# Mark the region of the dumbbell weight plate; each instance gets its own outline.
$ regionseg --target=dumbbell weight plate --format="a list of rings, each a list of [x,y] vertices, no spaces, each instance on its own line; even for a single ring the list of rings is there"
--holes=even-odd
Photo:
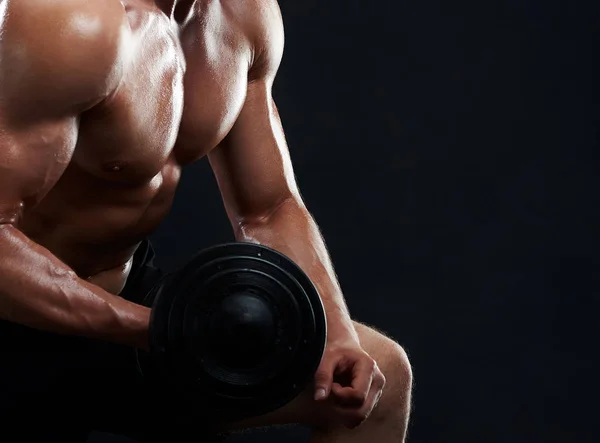
[[[193,393],[198,404],[210,405],[210,411],[217,417],[225,417],[229,420],[261,414],[278,408],[297,396],[310,381],[320,361],[326,341],[326,324],[324,310],[317,290],[302,270],[287,257],[267,247],[248,243],[230,243],[209,248],[200,252],[180,271],[174,274],[147,297],[147,306],[153,305],[151,336],[151,354],[137,352],[139,369],[150,380],[174,391]]]

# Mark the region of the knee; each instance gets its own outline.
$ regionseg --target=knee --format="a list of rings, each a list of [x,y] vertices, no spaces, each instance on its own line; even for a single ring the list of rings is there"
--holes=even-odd
[[[386,379],[386,383],[379,403],[373,412],[374,418],[384,419],[388,419],[392,417],[405,417],[409,414],[410,406],[413,374],[411,365],[406,352],[400,345],[389,339],[384,337],[380,346],[380,355],[375,357],[380,368]]]
[[[387,381],[390,382],[398,388],[404,391],[410,390],[412,386],[412,378],[413,376],[411,364],[407,354],[403,347],[394,342],[390,347],[391,348],[388,354],[388,361],[386,364],[386,368],[392,379]]]

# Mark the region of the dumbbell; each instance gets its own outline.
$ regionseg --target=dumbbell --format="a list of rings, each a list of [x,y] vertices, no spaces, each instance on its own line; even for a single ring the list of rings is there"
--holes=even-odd
[[[151,308],[149,352],[136,351],[138,367],[148,384],[148,388],[181,399],[193,399],[193,403],[203,415],[224,422],[260,415],[277,409],[295,398],[310,382],[321,360],[326,341],[326,317],[318,291],[305,273],[288,257],[268,247],[250,243],[228,243],[202,250],[180,270],[171,274],[147,294],[144,304]]]

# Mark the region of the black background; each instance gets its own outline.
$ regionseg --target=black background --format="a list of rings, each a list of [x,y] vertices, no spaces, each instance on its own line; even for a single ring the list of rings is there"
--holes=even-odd
[[[594,425],[598,412],[595,376],[599,271],[597,231],[599,227],[598,78],[597,12],[577,2],[429,0],[412,1],[298,0],[281,2],[287,37],[286,53],[274,90],[303,195],[322,229],[354,318],[385,330],[409,351],[415,374],[414,407],[408,441],[422,443],[455,442],[559,442],[580,443],[600,441]],[[206,161],[186,169],[172,213],[154,237],[161,264],[169,269],[189,258],[197,248],[233,239],[214,180]],[[307,434],[299,429],[245,435],[240,442],[307,441]]]

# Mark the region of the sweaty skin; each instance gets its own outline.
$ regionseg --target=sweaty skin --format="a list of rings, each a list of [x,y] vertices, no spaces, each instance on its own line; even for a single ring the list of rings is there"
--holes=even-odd
[[[283,139],[261,140],[261,124],[269,128],[269,137],[279,137],[278,122],[270,96],[270,85],[281,56],[283,35],[276,4],[270,0],[243,2],[201,1],[187,7],[189,14],[175,13],[180,22],[171,19],[152,2],[111,0],[106,2],[22,0],[3,3],[0,80],[0,249],[6,258],[0,265],[0,318],[51,331],[116,340],[142,348],[147,346],[148,310],[115,296],[124,286],[136,246],[155,229],[169,211],[183,166],[211,153],[211,160],[225,195],[226,207],[241,241],[279,205],[296,194]]]
[[[356,326],[351,320],[319,230],[300,197],[271,88],[283,53],[283,28],[276,0],[181,0],[98,0],[0,0],[0,254],[0,318],[43,330],[100,339],[147,349],[149,310],[117,296],[125,284],[137,245],[157,227],[170,209],[182,168],[208,154],[237,240],[261,243],[286,253],[304,269],[320,291],[328,317],[329,340],[322,366],[315,376],[315,399],[324,400],[333,392],[340,401],[337,407],[354,407],[354,413],[336,412],[350,428],[364,420],[380,397],[385,380],[375,361],[362,348]],[[335,371],[351,371],[352,387],[333,383]],[[390,354],[407,367],[405,354],[399,349]],[[363,346],[375,335],[373,331],[362,335]],[[403,393],[402,414],[407,415],[406,397]],[[378,334],[369,344],[386,340]]]

